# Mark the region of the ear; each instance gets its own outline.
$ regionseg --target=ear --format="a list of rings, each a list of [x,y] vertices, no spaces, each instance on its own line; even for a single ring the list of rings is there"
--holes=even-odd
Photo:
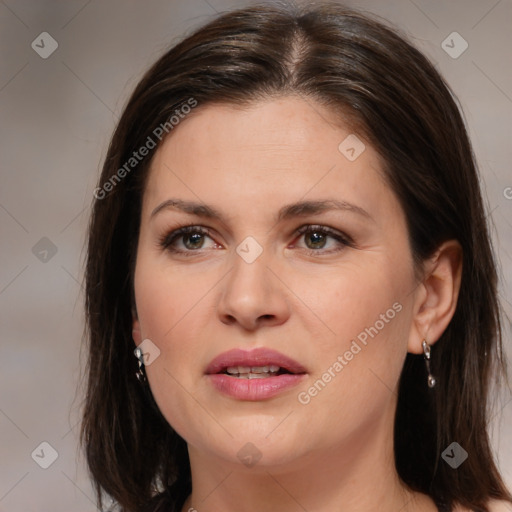
[[[132,308],[132,336],[136,346],[137,346],[141,343],[142,339],[140,323],[135,308]]]
[[[424,339],[431,345],[439,339],[451,320],[456,308],[460,287],[462,271],[462,248],[457,240],[450,240],[443,243],[436,251],[433,256],[424,263],[424,277],[417,290],[414,308],[414,314],[408,346],[408,351],[415,354],[423,354],[422,343]]]

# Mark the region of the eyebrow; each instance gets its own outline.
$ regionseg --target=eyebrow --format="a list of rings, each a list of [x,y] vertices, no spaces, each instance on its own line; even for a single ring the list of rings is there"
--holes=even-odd
[[[279,211],[277,215],[277,222],[296,217],[312,215],[334,210],[351,212],[372,220],[372,216],[364,209],[356,205],[343,201],[331,199],[326,200],[306,201],[301,201],[283,206]],[[192,201],[177,199],[168,199],[157,206],[151,213],[150,218],[152,218],[160,212],[168,209],[182,211],[186,213],[205,218],[223,220],[223,214],[213,207],[202,203]]]

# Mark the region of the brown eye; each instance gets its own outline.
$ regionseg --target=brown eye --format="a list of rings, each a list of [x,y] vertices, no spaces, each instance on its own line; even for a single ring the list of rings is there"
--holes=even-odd
[[[309,245],[307,242],[308,248],[315,249],[323,248],[325,246],[327,239],[326,235],[318,231],[311,231],[306,233],[304,237],[306,241],[309,240],[312,242]]]
[[[303,235],[305,247],[304,249],[313,254],[314,253],[322,254],[341,251],[348,246],[353,247],[354,245],[353,240],[348,236],[340,232],[324,226],[314,226],[308,225],[300,228],[297,232],[298,234]]]
[[[201,248],[204,242],[204,234],[196,232],[196,233],[182,235],[182,238],[185,246],[189,249],[197,249]]]
[[[207,238],[211,238],[209,231],[199,226],[186,226],[175,230],[168,234],[160,240],[160,245],[165,249],[175,253],[189,253],[206,248],[205,245]]]

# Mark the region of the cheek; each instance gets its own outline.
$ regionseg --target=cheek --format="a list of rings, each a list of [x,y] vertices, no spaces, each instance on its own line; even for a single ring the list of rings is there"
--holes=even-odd
[[[398,380],[407,350],[407,343],[411,319],[410,292],[412,273],[403,271],[404,267],[380,258],[380,263],[368,264],[353,264],[323,281],[322,293],[313,294],[306,284],[297,292],[303,297],[309,293],[308,302],[316,304],[313,308],[329,330],[327,335],[319,336],[314,341],[315,373],[306,386],[298,390],[304,393],[299,400],[310,414],[334,426],[341,421],[348,426],[358,418],[362,420],[362,410],[370,418],[378,416],[377,411],[381,411],[393,397],[392,391]]]
[[[214,276],[210,279],[209,273],[197,271],[192,273],[184,271],[178,267],[169,265],[165,258],[165,254],[155,257],[142,251],[141,257],[137,261],[134,284],[138,317],[141,325],[142,335],[151,339],[164,348],[175,340],[175,333],[186,325],[192,329],[194,325],[194,318],[201,309],[201,303],[210,288],[214,286]]]
[[[369,257],[364,261],[350,261],[342,268],[336,268],[320,277],[316,275],[306,279],[301,274],[293,284],[294,293],[301,298],[303,311],[297,310],[296,314],[310,322],[310,328],[322,326],[322,333],[314,341],[319,356],[349,347],[351,342],[360,335],[360,340],[364,342],[365,338],[371,339],[368,330],[381,339],[393,334],[392,338],[396,338],[407,326],[407,322],[403,322],[405,315],[396,310],[402,310],[412,283],[407,272],[397,270],[397,265],[377,255],[371,261]]]
[[[202,313],[202,301],[208,288],[205,284],[205,279],[201,277],[194,278],[181,276],[177,272],[159,271],[157,264],[141,266],[140,272],[136,272],[135,289],[138,317],[140,322],[142,338],[148,338],[160,349],[160,357],[147,371],[150,380],[152,372],[166,373],[168,378],[170,374],[181,382],[183,378],[190,370],[191,362],[198,361],[198,344],[193,342],[199,339],[196,327]],[[175,388],[172,381],[165,385]]]
[[[166,419],[181,436],[186,438],[190,423],[200,425],[205,413],[191,397],[194,392],[191,385],[200,370],[201,352],[205,347],[197,342],[205,337],[202,327],[207,316],[204,306],[206,302],[208,290],[214,286],[215,280],[210,280],[208,273],[186,273],[173,269],[158,258],[153,258],[146,254],[141,254],[137,262],[134,285],[138,318],[140,323],[142,339],[149,339],[158,349],[159,355],[150,366],[146,366],[146,373],[152,393],[159,408]]]

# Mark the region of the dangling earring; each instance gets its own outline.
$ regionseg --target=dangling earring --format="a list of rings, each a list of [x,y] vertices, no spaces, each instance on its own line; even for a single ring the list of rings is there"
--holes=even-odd
[[[138,369],[135,374],[140,383],[145,383],[147,379],[146,378],[144,370],[143,357],[143,353],[141,349],[137,347],[134,351],[134,353],[138,360]]]
[[[427,340],[423,340],[422,344],[425,361],[428,375],[428,385],[431,389],[432,388],[436,385],[436,380],[434,376],[432,375],[431,370],[431,349],[430,345],[425,341]]]

